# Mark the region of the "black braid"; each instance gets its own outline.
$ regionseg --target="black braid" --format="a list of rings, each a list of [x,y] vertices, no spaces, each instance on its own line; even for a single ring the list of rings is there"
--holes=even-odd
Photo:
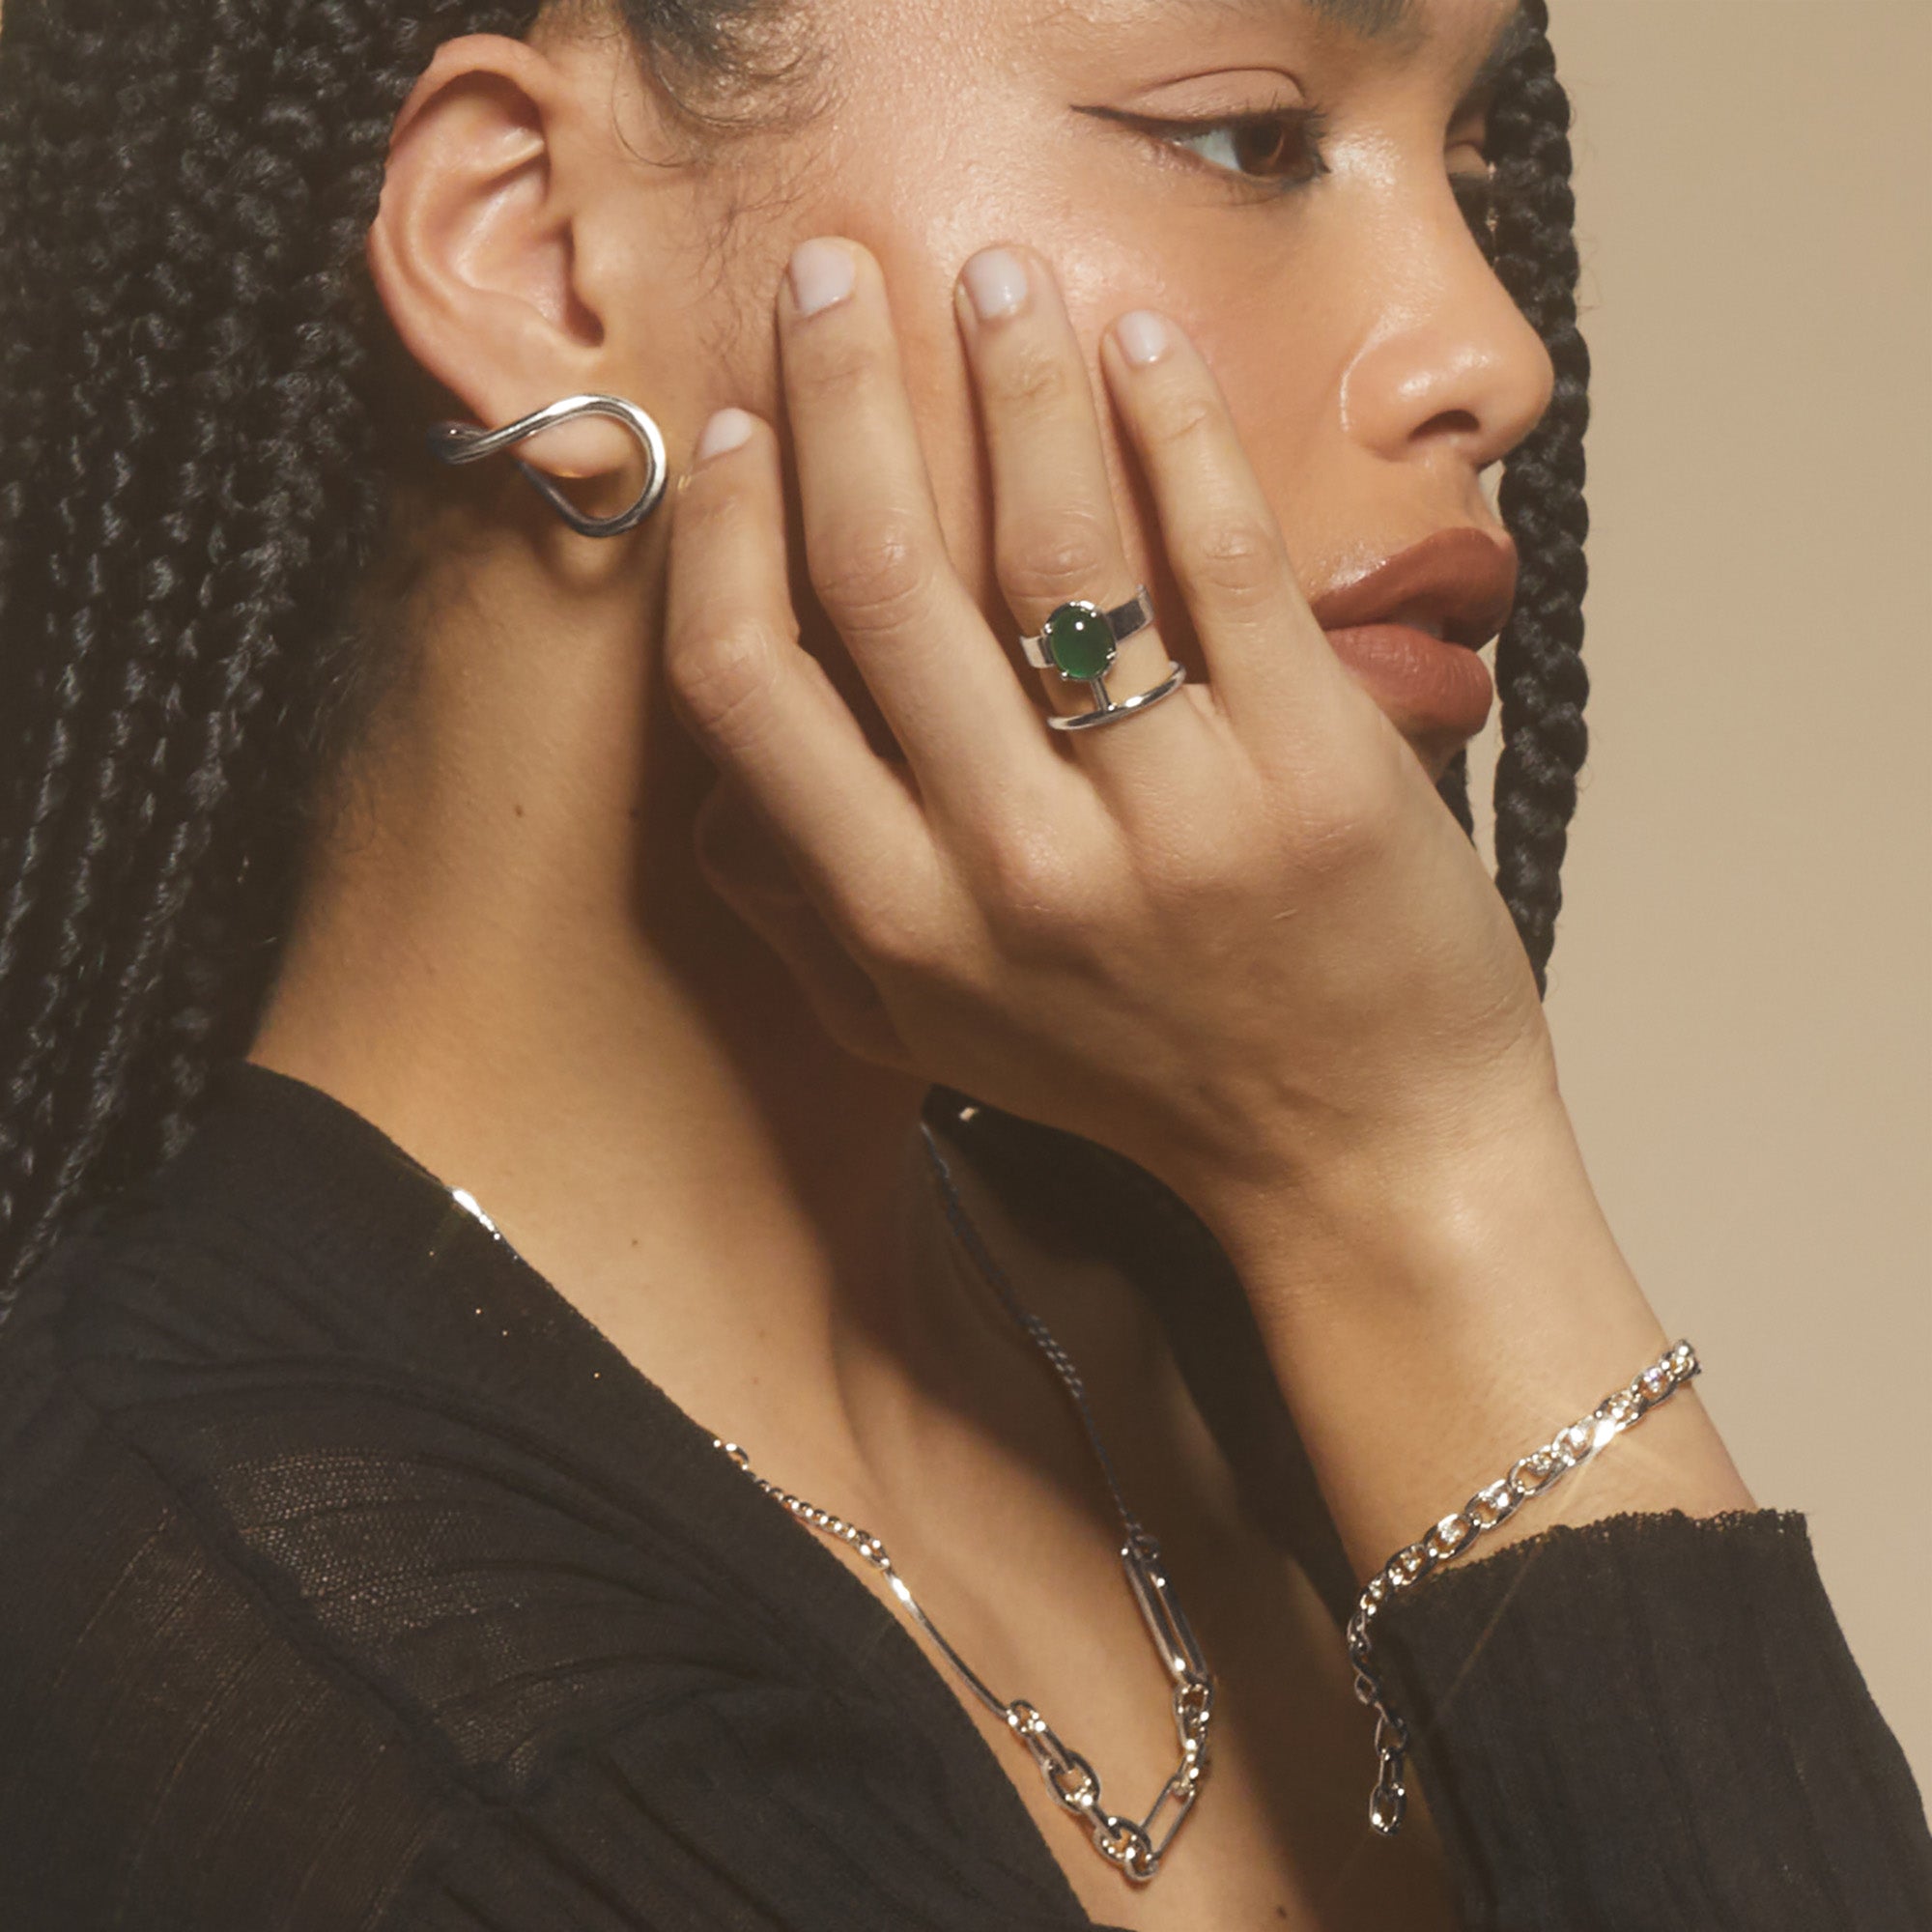
[[[1493,263],[1499,277],[1544,340],[1554,368],[1553,397],[1541,422],[1505,462],[1499,495],[1500,513],[1519,545],[1518,600],[1495,651],[1503,736],[1494,787],[1496,882],[1522,938],[1542,993],[1562,898],[1560,872],[1589,738],[1583,716],[1589,686],[1581,652],[1587,571],[1584,437],[1589,417],[1590,355],[1577,325],[1576,294],[1579,266],[1574,232],[1570,101],[1554,71],[1546,0],[1524,0],[1539,33],[1506,77],[1490,117],[1490,149],[1496,185]]]
[[[292,890],[305,811],[357,674],[347,607],[386,522],[373,299],[360,266],[395,113],[439,43],[462,33],[527,31],[539,0],[11,0],[0,43],[0,1292],[18,1282],[81,1201],[161,1158],[183,1136],[213,1058],[245,1045]],[[693,71],[723,60],[754,0],[626,0],[640,46]]]
[[[11,0],[0,43],[0,1305],[80,1206],[162,1158],[184,1137],[213,1061],[246,1045],[267,984],[319,778],[365,676],[349,600],[376,555],[387,515],[375,305],[360,266],[395,112],[438,43],[460,33],[526,31],[540,0]],[[1496,786],[1501,884],[1541,975],[1557,904],[1556,874],[1580,759],[1581,440],[1587,365],[1574,325],[1566,103],[1542,42],[1508,86],[1495,119],[1498,270],[1558,358],[1558,404],[1506,471],[1503,511],[1523,549],[1523,599],[1498,652],[1507,750]],[[760,0],[622,0],[639,47],[692,72],[727,70]]]
[[[1561,901],[1560,870],[1588,739],[1582,715],[1589,684],[1580,655],[1587,571],[1582,546],[1588,527],[1583,443],[1588,418],[1588,349],[1577,327],[1575,296],[1579,265],[1575,243],[1568,97],[1555,77],[1546,0],[1524,0],[1538,35],[1502,79],[1488,122],[1492,188],[1464,201],[1465,217],[1499,277],[1544,340],[1556,376],[1551,402],[1541,422],[1505,461],[1498,505],[1517,543],[1520,560],[1517,601],[1495,651],[1503,744],[1494,782],[1497,884],[1520,933],[1542,993]],[[1458,753],[1437,788],[1466,835],[1474,836],[1466,753]]]

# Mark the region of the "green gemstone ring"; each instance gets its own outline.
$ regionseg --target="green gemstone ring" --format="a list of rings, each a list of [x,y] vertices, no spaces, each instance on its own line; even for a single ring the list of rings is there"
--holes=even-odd
[[[1109,611],[1084,599],[1063,604],[1048,616],[1040,633],[1019,639],[1025,658],[1035,668],[1055,670],[1064,679],[1088,683],[1097,707],[1088,713],[1049,716],[1048,724],[1056,729],[1072,730],[1107,723],[1142,710],[1168,695],[1184,681],[1185,669],[1170,659],[1168,678],[1152,689],[1118,702],[1106,691],[1105,676],[1115,663],[1119,641],[1152,624],[1153,612],[1145,585],[1130,600]]]
[[[1129,600],[1108,611],[1084,599],[1063,604],[1048,617],[1040,633],[1019,639],[1029,663],[1037,668],[1058,670],[1063,676],[1087,681],[1103,676],[1114,661],[1118,642],[1152,623],[1153,612],[1144,585]]]

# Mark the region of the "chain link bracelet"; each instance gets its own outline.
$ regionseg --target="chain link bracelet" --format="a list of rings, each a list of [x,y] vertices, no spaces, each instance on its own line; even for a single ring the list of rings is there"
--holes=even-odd
[[[1512,1517],[1524,1502],[1547,1492],[1701,1371],[1692,1345],[1682,1339],[1656,1361],[1545,1445],[1520,1458],[1503,1477],[1472,1495],[1462,1508],[1443,1518],[1419,1541],[1399,1551],[1366,1585],[1347,1628],[1347,1642],[1357,1699],[1375,1712],[1378,1776],[1368,1810],[1373,1828],[1385,1836],[1399,1831],[1406,1799],[1401,1772],[1410,1737],[1406,1722],[1390,1708],[1372,1660],[1368,1634],[1377,1612],[1391,1596],[1407,1590]]]

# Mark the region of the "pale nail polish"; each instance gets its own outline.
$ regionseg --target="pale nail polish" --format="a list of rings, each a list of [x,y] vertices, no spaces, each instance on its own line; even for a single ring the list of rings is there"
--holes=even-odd
[[[728,407],[716,412],[704,425],[695,448],[693,461],[695,467],[742,447],[752,437],[755,419],[742,409]]]
[[[1024,264],[1007,248],[990,248],[978,253],[967,262],[961,275],[975,312],[981,321],[989,322],[1016,315],[1026,302],[1029,285]]]
[[[796,311],[801,316],[811,316],[851,297],[856,281],[856,263],[850,250],[834,240],[809,240],[798,246],[791,257],[788,273]]]
[[[1115,338],[1125,359],[1136,368],[1149,366],[1163,358],[1171,346],[1171,334],[1165,320],[1151,311],[1132,311],[1119,318],[1114,326]]]

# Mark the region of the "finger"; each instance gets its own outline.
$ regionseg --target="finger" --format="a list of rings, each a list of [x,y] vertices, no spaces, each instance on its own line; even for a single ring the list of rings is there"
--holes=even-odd
[[[1119,317],[1103,337],[1102,365],[1143,468],[1160,524],[1164,550],[1200,639],[1208,675],[1222,709],[1248,744],[1277,743],[1279,733],[1311,725],[1311,712],[1343,689],[1347,680],[1300,588],[1274,513],[1253,470],[1212,373],[1177,324],[1149,310]]]
[[[1022,634],[1039,634],[1056,611],[1075,600],[1110,611],[1131,599],[1139,585],[1127,563],[1087,362],[1048,266],[1028,250],[1001,247],[980,251],[966,264],[956,288],[960,326],[980,404],[994,497],[996,567],[1003,594]],[[1066,733],[1086,756],[1122,776],[1146,772],[1151,758],[1171,760],[1203,726],[1191,703],[1161,703],[1124,736],[1120,724]],[[1154,687],[1170,674],[1171,656],[1151,624],[1120,640],[1103,681],[1114,700]],[[1053,709],[1065,715],[1091,712],[1097,701],[1086,679],[1052,668],[1038,672]],[[1106,631],[1091,624],[1072,640],[1106,651]]]
[[[734,780],[726,775],[700,807],[695,822],[695,850],[701,873],[718,894],[788,967],[828,1036],[860,1058],[909,1072],[917,1069],[870,978],[849,953],[808,897],[792,869]]]
[[[916,803],[868,746],[856,721],[815,660],[799,646],[787,582],[782,489],[777,441],[769,427],[744,411],[726,410],[707,423],[676,499],[670,544],[664,662],[666,684],[679,717],[723,772],[739,783],[783,843],[802,883],[834,917],[846,918],[885,882],[917,878],[931,859],[930,837]]]
[[[918,778],[934,814],[988,820],[995,807],[1032,793],[1060,764],[1041,744],[1039,720],[948,557],[906,391],[882,278],[868,252],[844,240],[813,240],[798,248],[779,298],[780,333],[810,580]]]

